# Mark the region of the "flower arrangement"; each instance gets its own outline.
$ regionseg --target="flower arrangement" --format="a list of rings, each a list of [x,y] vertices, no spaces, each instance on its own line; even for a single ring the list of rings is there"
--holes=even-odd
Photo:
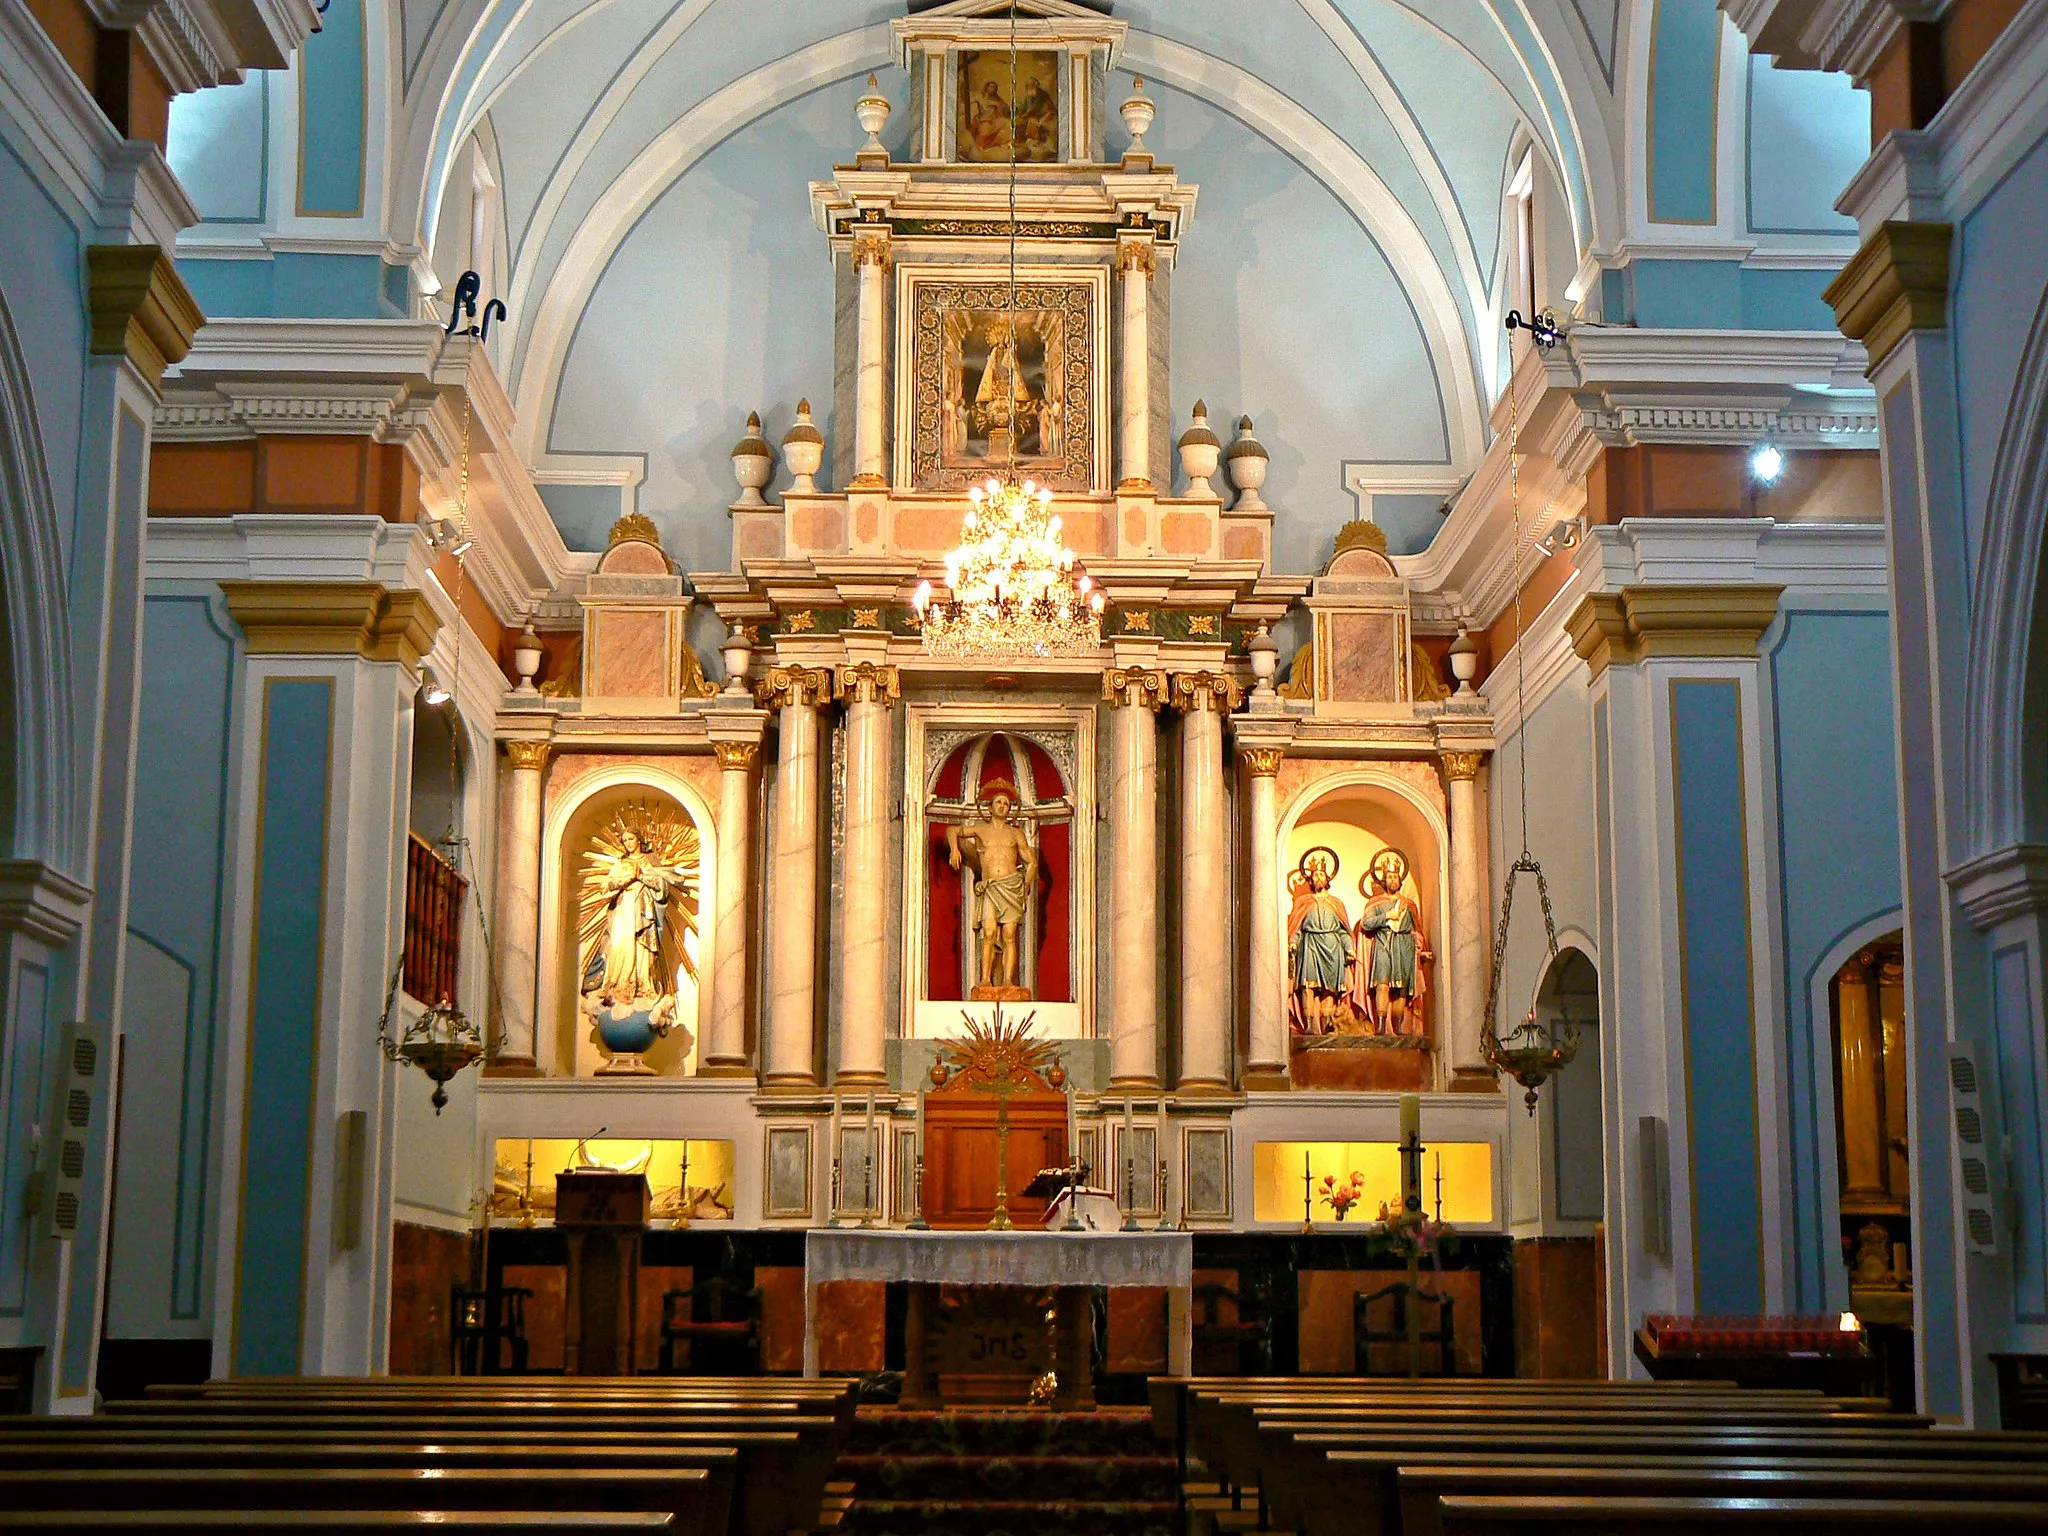
[[[1347,1182],[1339,1183],[1334,1175],[1326,1175],[1322,1181],[1322,1189],[1319,1197],[1331,1210],[1338,1221],[1345,1220],[1351,1207],[1364,1197],[1364,1181],[1361,1173],[1353,1170]]]

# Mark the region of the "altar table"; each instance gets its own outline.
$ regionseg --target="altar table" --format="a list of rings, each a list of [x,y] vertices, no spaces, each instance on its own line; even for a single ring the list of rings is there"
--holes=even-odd
[[[906,1406],[934,1404],[937,1395],[923,1346],[923,1317],[940,1286],[1049,1288],[1057,1294],[1059,1404],[1072,1407],[1092,1405],[1087,1296],[1093,1287],[1149,1287],[1167,1292],[1168,1372],[1188,1375],[1192,1361],[1193,1235],[1173,1232],[964,1232],[822,1229],[806,1234],[805,1267],[806,1306],[805,1375],[818,1375],[816,1287],[841,1279],[909,1284],[903,1400]]]

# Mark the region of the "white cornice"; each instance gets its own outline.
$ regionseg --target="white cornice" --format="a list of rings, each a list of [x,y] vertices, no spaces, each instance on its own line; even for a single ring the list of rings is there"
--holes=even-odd
[[[502,622],[515,625],[582,575],[514,448],[517,418],[481,347],[467,337],[448,338],[431,322],[395,320],[298,320],[246,319],[203,325],[187,358],[166,375],[164,397],[156,415],[156,438],[168,442],[300,433],[361,435],[405,446],[420,471],[422,506],[434,516],[451,516],[459,502],[465,404],[470,455],[467,515],[477,539],[468,562],[471,579]]]
[[[86,0],[87,7],[100,27],[134,30],[173,92],[180,94],[240,81],[248,69],[281,69],[319,23],[315,0]]]
[[[1866,241],[1885,222],[1899,219],[1959,223],[2044,136],[2048,136],[2048,2],[2029,0],[2018,12],[1924,130],[1897,130],[1882,141],[1836,203],[1838,210],[1856,219]]]
[[[1944,878],[1968,918],[1980,931],[1989,931],[2003,922],[2048,908],[2048,847],[2036,844],[2017,844],[1983,856],[1950,871]]]

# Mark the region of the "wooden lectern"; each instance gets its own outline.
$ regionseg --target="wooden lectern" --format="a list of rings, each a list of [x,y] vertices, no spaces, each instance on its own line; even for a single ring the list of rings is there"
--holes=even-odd
[[[637,1306],[641,1238],[647,1228],[650,1204],[645,1176],[604,1170],[573,1170],[558,1174],[555,1223],[567,1242],[564,1369],[570,1375],[631,1375],[635,1371]]]

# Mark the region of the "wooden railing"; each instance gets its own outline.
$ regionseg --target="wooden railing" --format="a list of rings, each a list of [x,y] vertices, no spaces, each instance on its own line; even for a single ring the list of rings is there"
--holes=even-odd
[[[402,982],[406,994],[429,1006],[455,998],[458,977],[463,906],[468,884],[434,848],[415,835],[409,833],[406,874],[405,937]]]

